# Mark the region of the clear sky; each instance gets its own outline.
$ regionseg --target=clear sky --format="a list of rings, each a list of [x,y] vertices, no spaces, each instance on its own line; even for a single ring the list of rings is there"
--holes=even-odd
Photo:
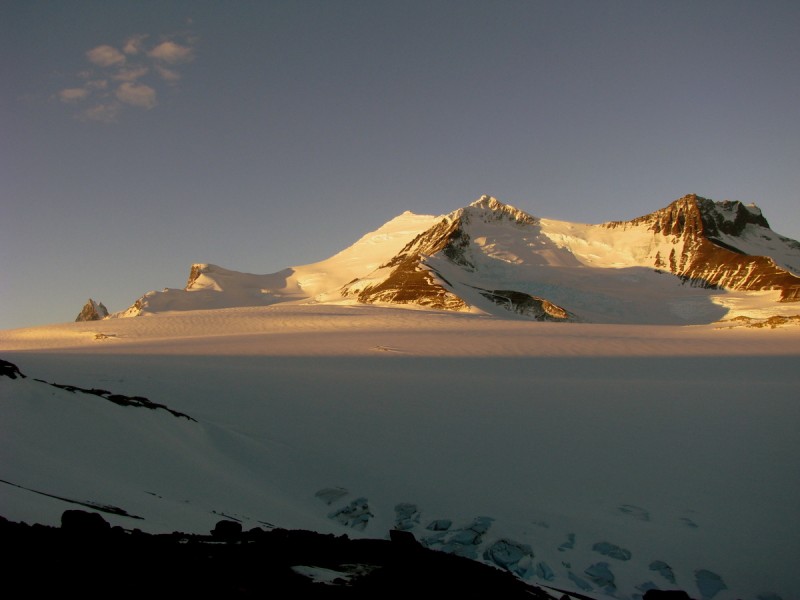
[[[184,286],[192,262],[209,262],[237,270],[264,274],[326,258],[405,210],[426,214],[448,213],[487,193],[536,216],[591,223],[632,218],[657,209],[688,193],[757,203],[777,233],[800,239],[800,1],[633,1],[309,0],[249,2],[3,1],[0,12],[0,329],[73,320],[89,296],[119,311],[149,290]]]

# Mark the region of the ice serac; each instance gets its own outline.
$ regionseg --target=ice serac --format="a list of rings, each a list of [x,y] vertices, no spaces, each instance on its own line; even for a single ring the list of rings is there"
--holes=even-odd
[[[105,306],[100,302],[96,302],[90,298],[79,313],[75,320],[76,322],[93,321],[101,320],[108,317],[109,313]]]
[[[675,201],[663,209],[627,222],[613,222],[605,224],[606,228],[623,230],[645,227],[652,232],[655,251],[649,258],[655,268],[666,270],[699,287],[747,291],[779,290],[783,302],[800,301],[800,244],[771,230],[767,221],[755,205],[745,205],[737,201],[717,202],[691,194]]]
[[[497,279],[483,257],[486,239],[496,240],[501,244],[508,239],[514,240],[539,224],[536,218],[518,209],[502,203],[490,196],[485,195],[468,206],[457,210],[445,216],[436,224],[418,235],[390,260],[365,277],[355,279],[341,288],[341,295],[346,298],[354,298],[363,303],[411,304],[429,308],[456,311],[466,311],[475,308],[491,314],[499,309],[537,320],[572,320],[572,315],[568,311],[543,298],[531,294],[524,290],[497,288]],[[507,260],[514,261],[507,252]]]

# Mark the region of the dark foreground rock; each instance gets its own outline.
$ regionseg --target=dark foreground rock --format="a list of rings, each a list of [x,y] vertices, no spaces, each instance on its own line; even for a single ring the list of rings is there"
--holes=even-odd
[[[110,526],[99,514],[68,510],[59,528],[9,522],[0,516],[0,544],[3,557],[4,591],[24,590],[26,597],[63,596],[74,593],[83,597],[146,594],[162,597],[170,594],[229,597],[276,597],[348,598],[405,597],[422,593],[430,597],[483,597],[542,599],[553,597],[541,590],[524,584],[510,574],[476,562],[423,548],[408,536],[394,535],[391,540],[352,540],[346,537],[283,529],[239,531],[235,524],[215,526],[213,535],[204,536],[179,533],[152,535]]]

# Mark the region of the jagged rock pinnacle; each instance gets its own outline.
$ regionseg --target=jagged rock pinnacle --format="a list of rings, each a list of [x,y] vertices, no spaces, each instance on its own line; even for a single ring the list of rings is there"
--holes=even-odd
[[[90,298],[84,306],[75,320],[76,322],[101,320],[108,317],[109,313],[105,306],[101,303],[96,302]]]

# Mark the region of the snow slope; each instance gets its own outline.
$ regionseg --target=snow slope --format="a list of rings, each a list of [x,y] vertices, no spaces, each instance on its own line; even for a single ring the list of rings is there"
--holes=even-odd
[[[762,216],[736,202],[737,215],[744,211],[756,223],[728,218],[730,203],[719,203],[689,195],[654,213],[626,222],[586,225],[536,218],[486,195],[466,207],[444,216],[436,225],[423,232],[380,268],[344,286],[342,295],[366,303],[410,305],[537,319],[610,323],[690,324],[711,322],[726,317],[732,294],[740,308],[765,309],[764,291],[772,291],[772,314],[793,310],[788,301],[800,291],[800,278],[792,273],[800,269],[800,244],[771,232]],[[756,255],[747,257],[742,250],[732,250],[734,241]],[[777,267],[776,261],[793,265],[789,270]],[[532,303],[542,305],[543,310],[531,310]]]
[[[528,322],[471,314],[354,305],[274,304],[270,306],[164,313],[141,319],[116,319],[0,332],[0,358],[16,363],[28,379],[0,378],[0,514],[12,519],[55,523],[70,501],[122,509],[130,516],[104,514],[111,522],[150,531],[207,531],[224,515],[241,520],[245,527],[298,527],[354,536],[386,537],[391,527],[407,528],[429,546],[504,565],[531,582],[607,597],[636,598],[649,586],[686,589],[694,597],[756,599],[771,592],[786,600],[800,589],[796,558],[800,553],[799,404],[800,327],[753,329],[722,324],[689,327]],[[103,397],[55,387],[45,381],[144,397],[192,417],[107,402]]]
[[[161,291],[151,291],[139,299],[130,307],[113,315],[115,317],[130,317],[177,310],[192,310],[260,306],[289,301],[312,300],[324,292],[338,288],[362,273],[376,268],[394,254],[421,230],[430,226],[437,218],[432,216],[414,214],[407,211],[388,222],[375,231],[365,235],[348,248],[325,260],[307,265],[288,268],[276,273],[263,275],[237,272],[211,264],[194,264],[185,289],[168,288]]]
[[[730,306],[763,313],[770,297],[771,315],[784,314],[800,296],[800,243],[774,233],[757,207],[734,202],[716,202],[690,195],[648,215],[628,221],[589,225],[537,218],[487,196],[442,217],[421,216],[406,212],[327,260],[266,275],[241,273],[210,264],[193,264],[186,288],[149,292],[116,318],[176,311],[261,306],[287,302],[360,303],[432,308],[526,319],[606,323],[699,324],[732,317]]]

